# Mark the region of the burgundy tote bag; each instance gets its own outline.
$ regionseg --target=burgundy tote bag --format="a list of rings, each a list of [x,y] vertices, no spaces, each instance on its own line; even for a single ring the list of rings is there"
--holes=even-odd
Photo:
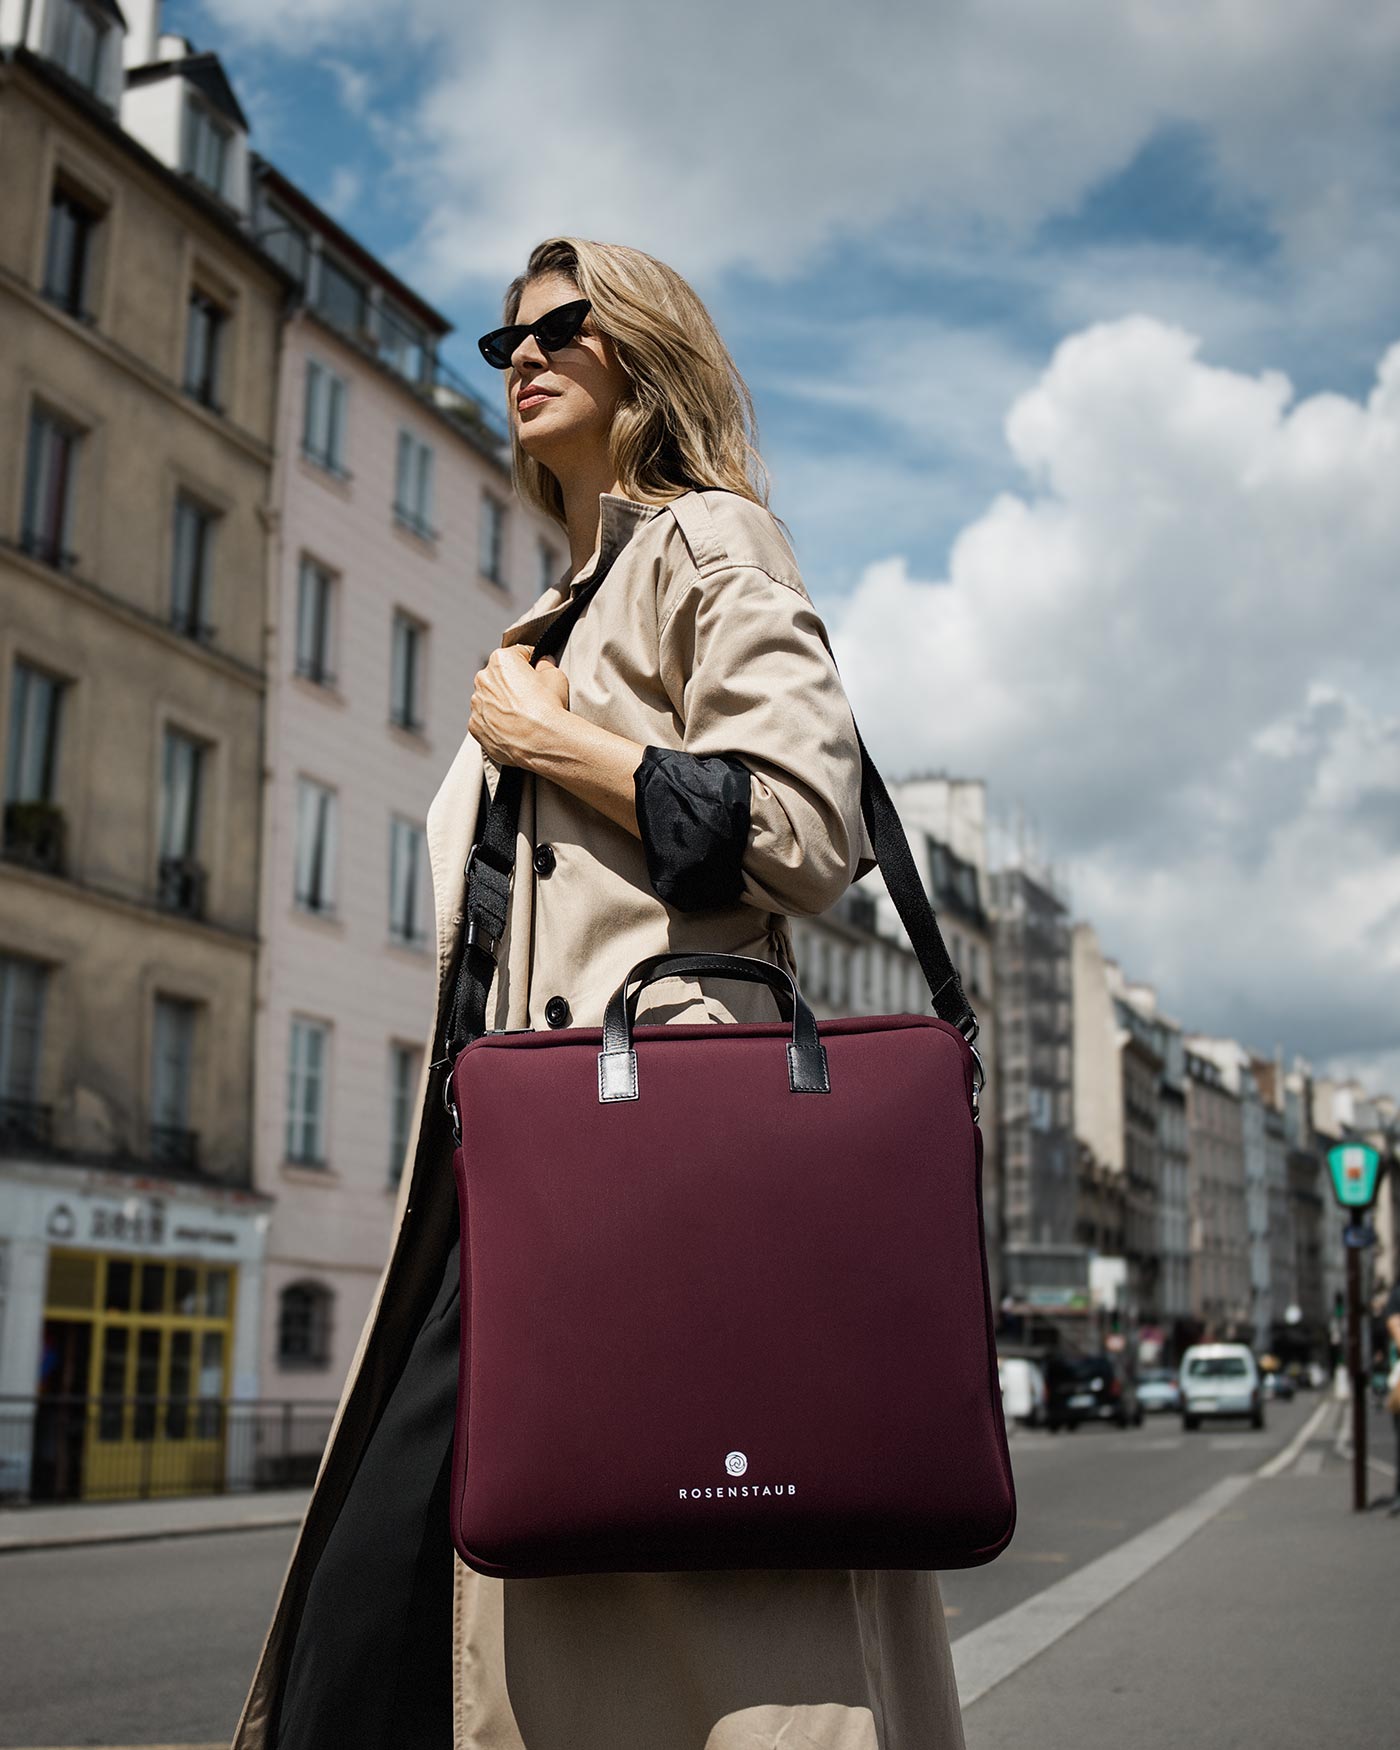
[[[487,1032],[483,1018],[511,874],[521,770],[505,767],[468,865],[467,924],[443,1054],[461,1227],[461,1345],[450,1508],[453,1543],[468,1566],[496,1577],[735,1568],[957,1568],[989,1562],[1010,1543],[1016,1504],[999,1391],[983,1231],[976,1022],[943,943],[891,800],[862,743],[862,807],[886,883],[931,987],[934,1013],[816,1019],[785,967],[738,954],[664,953],[640,961],[609,999],[602,1027]],[[775,995],[775,1022],[635,1024],[646,983],[676,973],[763,981]],[[602,577],[591,581],[536,647],[533,660],[556,651]]]

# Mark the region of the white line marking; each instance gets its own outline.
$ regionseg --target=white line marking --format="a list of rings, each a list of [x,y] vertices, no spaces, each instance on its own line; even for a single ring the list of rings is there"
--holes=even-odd
[[[951,1642],[960,1702],[964,1710],[1160,1563],[1239,1496],[1255,1478],[1247,1475],[1223,1478],[1192,1503],[1008,1611]]]
[[[1328,1414],[1332,1406],[1329,1401],[1323,1401],[1285,1448],[1255,1473],[1260,1479],[1270,1479],[1276,1477],[1291,1466]]]

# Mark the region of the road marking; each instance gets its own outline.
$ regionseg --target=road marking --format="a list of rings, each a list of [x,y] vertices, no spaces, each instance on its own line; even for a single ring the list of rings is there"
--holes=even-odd
[[[1257,1477],[1268,1480],[1278,1476],[1292,1465],[1327,1416],[1332,1406],[1330,1402],[1325,1400],[1317,1408],[1284,1449],[1255,1473]]]
[[[1249,1487],[1253,1475],[1225,1477],[1184,1508],[1006,1612],[952,1641],[952,1654],[961,1706],[967,1708],[1163,1561]]]

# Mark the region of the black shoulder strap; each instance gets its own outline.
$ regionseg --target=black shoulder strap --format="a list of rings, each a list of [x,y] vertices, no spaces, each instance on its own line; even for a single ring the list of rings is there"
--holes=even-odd
[[[493,800],[466,863],[465,934],[443,1046],[443,1057],[450,1065],[462,1047],[486,1031],[486,1005],[496,966],[495,950],[505,933],[524,773],[519,767],[501,767]],[[978,1023],[947,950],[894,805],[856,727],[862,763],[861,808],[887,889],[929,986],[935,1014],[957,1027],[971,1045],[977,1036]],[[586,584],[540,638],[531,656],[532,666],[545,656],[557,657],[574,624],[605,579],[612,560]],[[483,785],[483,806],[489,792]]]

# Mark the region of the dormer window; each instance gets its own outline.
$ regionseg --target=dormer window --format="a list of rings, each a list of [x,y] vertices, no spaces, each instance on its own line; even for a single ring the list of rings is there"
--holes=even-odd
[[[97,92],[102,81],[103,53],[112,21],[96,7],[85,0],[49,0],[50,36],[48,56],[68,75],[87,90]]]
[[[183,169],[192,177],[221,198],[225,196],[231,130],[216,118],[204,104],[191,95],[187,98]]]

